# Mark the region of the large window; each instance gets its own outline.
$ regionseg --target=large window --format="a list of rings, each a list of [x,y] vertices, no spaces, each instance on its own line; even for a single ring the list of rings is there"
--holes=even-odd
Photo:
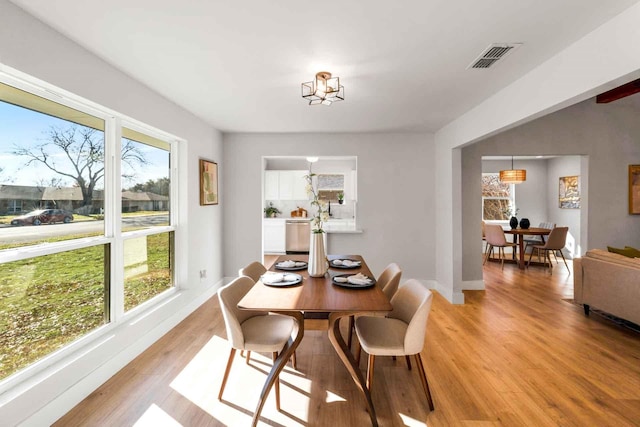
[[[498,173],[482,173],[482,208],[483,220],[488,221],[507,221],[514,213],[515,208],[514,195],[514,185],[501,182]]]
[[[119,321],[128,313],[174,287],[174,243],[176,230],[172,222],[171,164],[175,164],[175,142],[162,133],[72,100],[39,97],[26,83],[12,82],[7,78],[0,85],[0,381],[106,325]]]

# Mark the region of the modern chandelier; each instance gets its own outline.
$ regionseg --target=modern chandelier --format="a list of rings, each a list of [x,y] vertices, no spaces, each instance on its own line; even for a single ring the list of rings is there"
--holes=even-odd
[[[501,182],[513,184],[518,184],[526,181],[526,170],[522,169],[514,169],[513,164],[513,156],[511,156],[511,170],[501,170],[499,176]]]
[[[332,77],[331,73],[324,71],[317,73],[314,81],[302,83],[302,96],[304,99],[309,101],[309,105],[316,105],[320,104],[330,106],[333,102],[344,101],[344,87],[340,85],[339,77]]]

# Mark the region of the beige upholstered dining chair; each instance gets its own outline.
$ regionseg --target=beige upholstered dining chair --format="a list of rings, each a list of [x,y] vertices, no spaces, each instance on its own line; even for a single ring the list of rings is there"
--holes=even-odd
[[[239,269],[238,276],[246,276],[251,278],[254,282],[254,283],[258,281],[262,275],[266,273],[267,271],[266,267],[260,262],[254,261],[244,267]],[[292,364],[294,369],[297,369],[297,362],[296,353],[295,350],[291,358]],[[247,349],[246,354],[241,349],[241,355],[246,355],[246,363],[248,364],[250,360],[251,351]],[[266,312],[262,314],[267,314]]]
[[[397,263],[390,263],[383,271],[377,279],[376,285],[380,287],[390,301],[398,289],[401,278],[402,271]],[[349,316],[349,329],[347,343],[348,347],[351,348],[352,339],[354,324],[354,316]],[[388,313],[384,313],[385,316]]]
[[[537,245],[532,245],[532,249],[527,264],[527,268],[529,265],[534,251],[538,251],[538,257],[540,251],[544,251],[544,259],[545,265],[548,260],[549,266],[549,271],[551,274],[553,266],[551,262],[551,258],[548,253],[558,251],[561,255],[567,270],[570,272],[568,265],[562,251],[566,244],[566,237],[568,233],[568,227],[554,227],[548,237],[548,238],[545,244]]]
[[[242,268],[240,268],[238,272],[239,276],[246,276],[251,278],[256,283],[264,273],[265,274],[267,271],[266,267],[260,262],[255,261]]]
[[[506,241],[505,235],[503,230],[500,225],[490,224],[485,224],[485,235],[486,241],[489,246],[485,254],[485,258],[483,264],[484,265],[487,261],[494,248],[497,247],[498,249],[499,256],[502,262],[502,268],[504,268],[504,247],[511,247],[515,252],[517,244]]]
[[[530,245],[538,245],[543,244],[542,236],[534,235],[532,236],[523,236],[525,245],[524,252],[525,254]],[[551,229],[555,228],[556,224],[551,222],[541,222],[537,228],[542,228],[551,230]]]
[[[433,299],[432,293],[417,280],[412,279],[401,285],[391,301],[394,309],[388,317],[368,316],[358,316],[355,321],[355,330],[360,343],[357,356],[359,361],[361,349],[369,354],[366,384],[371,391],[374,372],[374,362],[376,356],[415,356],[416,361],[430,410],[435,410],[429,387],[427,378],[420,354],[423,350],[428,317]]]
[[[231,345],[230,353],[218,397],[221,400],[235,355],[237,349],[250,351],[265,352],[270,352],[274,361],[291,336],[296,326],[293,318],[284,315],[264,313],[260,311],[241,310],[236,306],[239,302],[255,284],[253,280],[246,276],[241,276],[219,290],[218,295],[226,327],[227,338]],[[279,379],[275,382],[276,406],[280,411],[280,392]]]

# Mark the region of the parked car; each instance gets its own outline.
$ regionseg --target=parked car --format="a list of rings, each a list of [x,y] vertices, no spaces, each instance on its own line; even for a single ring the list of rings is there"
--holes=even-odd
[[[39,225],[43,223],[47,223],[52,224],[57,222],[68,223],[74,220],[72,213],[59,209],[45,209],[41,210],[35,210],[23,215],[12,218],[11,225],[15,226],[32,224],[33,225]]]

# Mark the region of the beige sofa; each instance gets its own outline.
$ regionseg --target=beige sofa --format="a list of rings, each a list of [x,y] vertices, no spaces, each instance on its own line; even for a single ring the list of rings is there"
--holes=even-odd
[[[574,258],[574,301],[584,305],[585,314],[588,315],[591,307],[640,325],[640,258],[631,258],[599,249],[592,249],[587,252],[583,258]]]

